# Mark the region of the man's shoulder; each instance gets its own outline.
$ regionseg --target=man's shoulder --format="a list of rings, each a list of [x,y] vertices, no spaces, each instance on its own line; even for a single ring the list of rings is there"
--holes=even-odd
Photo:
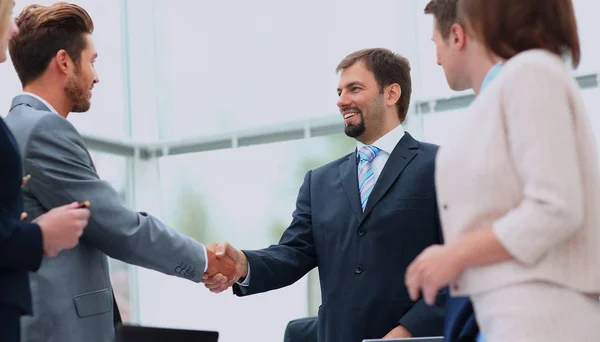
[[[58,131],[71,131],[75,133],[77,132],[73,125],[67,120],[61,116],[48,110],[41,110],[24,104],[20,104],[12,108],[7,117],[6,118],[6,123],[16,136],[20,136],[25,132],[29,133],[35,129],[42,134],[56,135]]]
[[[419,153],[433,157],[437,154],[439,147],[439,145],[421,141],[419,141],[419,147],[418,149]]]

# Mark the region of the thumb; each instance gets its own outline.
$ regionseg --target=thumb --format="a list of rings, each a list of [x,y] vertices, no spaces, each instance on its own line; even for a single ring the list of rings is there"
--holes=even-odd
[[[225,242],[221,243],[217,246],[216,251],[215,253],[217,257],[221,257],[225,255],[228,251],[230,249],[230,245],[228,242]]]
[[[79,203],[77,202],[73,202],[67,205],[63,206],[63,208],[68,209],[74,209],[79,208]]]

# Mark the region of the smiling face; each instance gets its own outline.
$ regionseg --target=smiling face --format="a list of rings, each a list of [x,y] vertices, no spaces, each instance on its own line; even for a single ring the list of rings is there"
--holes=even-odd
[[[371,135],[377,134],[386,114],[386,106],[383,93],[380,89],[374,76],[365,66],[363,62],[359,61],[353,65],[341,71],[337,92],[339,97],[337,105],[344,119],[346,135],[361,141],[368,140]]]

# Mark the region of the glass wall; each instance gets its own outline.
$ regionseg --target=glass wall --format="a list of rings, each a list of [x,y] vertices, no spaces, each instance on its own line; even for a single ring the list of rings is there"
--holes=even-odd
[[[383,0],[370,1],[368,7],[361,0],[315,0],[288,2],[276,0],[232,1],[155,0],[155,9],[158,86],[158,107],[161,138],[179,138],[187,136],[210,135],[329,115],[339,115],[336,105],[336,89],[338,78],[335,72],[336,65],[349,53],[367,47],[388,47],[412,59],[414,75],[418,75],[418,60],[415,47],[415,4],[411,1]]]
[[[164,219],[179,230],[203,243],[226,240],[241,249],[259,249],[278,242],[281,235],[291,221],[299,188],[306,172],[348,153],[354,149],[356,142],[342,135],[334,135],[325,137],[251,147],[161,158],[160,163],[161,185],[161,200],[164,210]],[[246,298],[235,298],[230,291],[217,296],[205,290],[203,286],[180,280],[163,279],[160,286],[165,298],[154,298],[156,311],[144,310],[142,318],[147,322],[195,328],[217,329],[221,332],[223,341],[236,341],[255,336],[267,341],[281,340],[285,326],[289,320],[307,316],[307,295],[320,296],[318,289],[308,289],[306,278],[288,288]],[[181,309],[181,302],[172,298],[176,294],[186,293],[186,308]]]

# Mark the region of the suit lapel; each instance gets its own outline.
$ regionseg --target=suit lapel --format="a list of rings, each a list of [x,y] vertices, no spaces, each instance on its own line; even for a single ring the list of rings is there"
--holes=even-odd
[[[355,151],[348,156],[348,158],[339,166],[341,180],[344,191],[350,203],[353,212],[357,220],[361,218],[363,214],[360,202],[358,187],[357,153]]]
[[[418,149],[418,143],[408,132],[403,137],[398,143],[392,152],[371,193],[367,202],[361,222],[365,219],[375,206],[387,192],[407,166],[417,154],[414,150]],[[358,191],[358,186],[355,190]]]

